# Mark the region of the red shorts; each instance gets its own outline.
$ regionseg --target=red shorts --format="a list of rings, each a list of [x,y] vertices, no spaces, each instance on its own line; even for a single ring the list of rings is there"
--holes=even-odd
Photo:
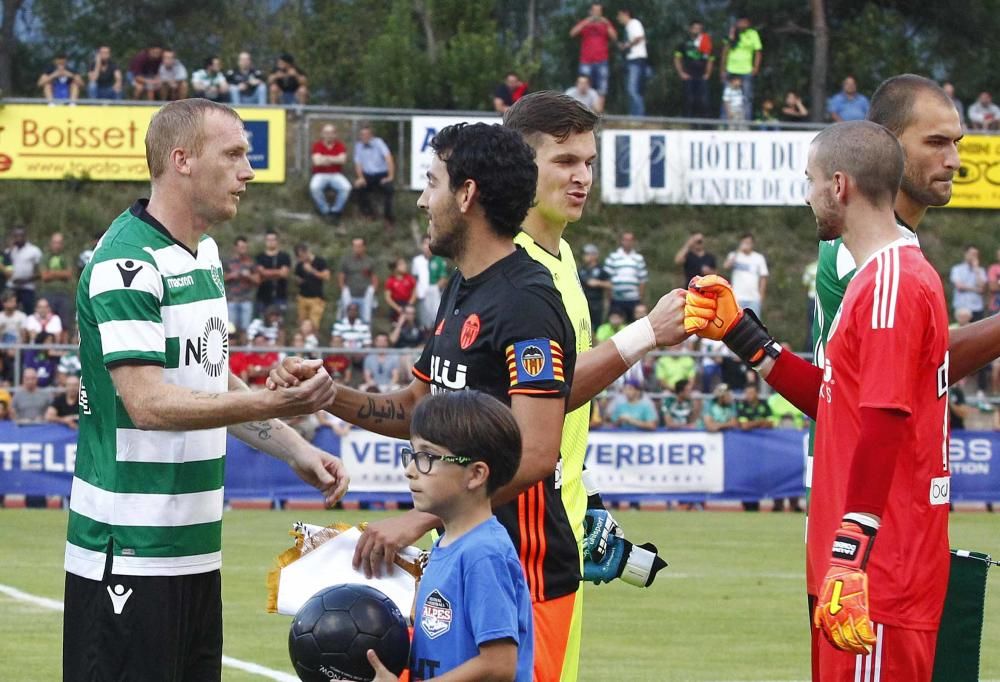
[[[938,631],[912,630],[884,624],[873,623],[877,640],[872,653],[864,656],[838,650],[829,643],[818,628],[812,626],[812,662],[813,682],[931,682]]]

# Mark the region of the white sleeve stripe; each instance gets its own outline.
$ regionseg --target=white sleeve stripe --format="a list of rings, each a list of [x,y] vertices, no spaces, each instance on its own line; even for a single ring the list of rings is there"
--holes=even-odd
[[[163,284],[160,275],[152,265],[143,260],[122,258],[109,260],[95,264],[91,272],[89,286],[89,295],[92,299],[106,292],[120,290],[127,290],[144,292],[153,295],[157,300],[162,299],[163,291]]]
[[[885,328],[886,324],[888,303],[891,296],[890,289],[890,283],[892,271],[892,264],[891,253],[883,253],[881,257],[883,265],[882,273],[883,277],[882,282],[882,289],[880,303],[879,324],[879,328]]]
[[[877,268],[874,283],[873,307],[872,312],[872,329],[878,329],[878,314],[880,294],[880,285],[882,277],[882,266],[883,268],[882,254],[881,253],[876,256],[876,266]]]
[[[900,256],[898,247],[893,247],[891,253],[893,262],[891,292],[891,299],[889,309],[889,315],[887,325],[889,329],[894,327],[895,314],[898,294],[900,265],[899,260]]]
[[[165,334],[163,324],[158,322],[129,320],[118,320],[101,323],[98,326],[104,355],[126,351],[165,353]]]

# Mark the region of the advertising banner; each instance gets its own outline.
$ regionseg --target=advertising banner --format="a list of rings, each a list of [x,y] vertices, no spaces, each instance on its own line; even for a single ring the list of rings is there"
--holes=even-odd
[[[648,432],[609,430],[591,432],[586,457],[586,468],[594,473],[597,486],[612,499],[642,498],[651,496],[751,500],[804,494],[805,432],[788,430],[765,430],[717,434],[695,431],[662,431]],[[77,452],[76,432],[62,425],[17,426],[0,421],[0,494],[69,495]],[[321,428],[314,441],[315,446],[342,457],[351,475],[350,497],[362,500],[409,499],[408,485],[398,456],[405,442],[355,429],[340,440],[328,428]],[[301,481],[287,465],[229,436],[224,490],[227,498],[318,499],[316,492]],[[1000,432],[956,431],[951,438],[951,500],[956,501],[1000,501],[1000,469],[994,461],[994,453],[1000,453]]]
[[[951,201],[947,206],[951,208],[974,208],[993,209],[1000,208],[1000,136],[974,135],[966,135],[958,145],[961,165],[953,180],[953,192]]]
[[[805,170],[809,145],[815,132],[656,130],[608,130],[602,132],[600,156],[602,199],[605,203],[628,204],[757,205],[804,206],[807,189]]]
[[[452,116],[413,116],[411,122],[410,179],[410,189],[422,191],[426,183],[426,173],[429,169],[433,153],[430,143],[434,136],[441,128],[458,123],[476,123],[481,122],[493,124],[502,122],[499,116],[460,117]]]
[[[0,179],[54,180],[69,177],[91,180],[114,181],[149,181],[144,140],[150,119],[158,108],[151,106],[115,106],[81,105],[76,106],[8,105],[0,108]],[[245,107],[237,109],[244,120],[251,148],[249,157],[256,174],[255,182],[285,182],[285,110]]]

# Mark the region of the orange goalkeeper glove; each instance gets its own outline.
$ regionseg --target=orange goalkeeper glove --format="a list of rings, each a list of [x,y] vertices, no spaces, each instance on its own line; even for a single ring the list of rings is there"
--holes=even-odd
[[[692,278],[686,295],[684,324],[686,333],[695,333],[700,337],[723,341],[734,353],[754,368],[767,357],[775,358],[781,351],[780,345],[769,335],[767,329],[752,310],[740,308],[729,282],[717,274]]]
[[[814,614],[814,624],[837,649],[858,654],[869,654],[876,640],[869,614],[869,593],[868,578],[865,569],[877,529],[853,520],[844,520],[835,536],[831,563],[820,591],[820,598]]]

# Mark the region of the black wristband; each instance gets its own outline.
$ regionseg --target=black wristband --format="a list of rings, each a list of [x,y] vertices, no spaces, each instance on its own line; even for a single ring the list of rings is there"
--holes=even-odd
[[[776,358],[781,351],[780,345],[770,336],[767,329],[751,309],[745,308],[739,322],[721,339],[735,354],[752,367],[756,367],[767,357]]]

